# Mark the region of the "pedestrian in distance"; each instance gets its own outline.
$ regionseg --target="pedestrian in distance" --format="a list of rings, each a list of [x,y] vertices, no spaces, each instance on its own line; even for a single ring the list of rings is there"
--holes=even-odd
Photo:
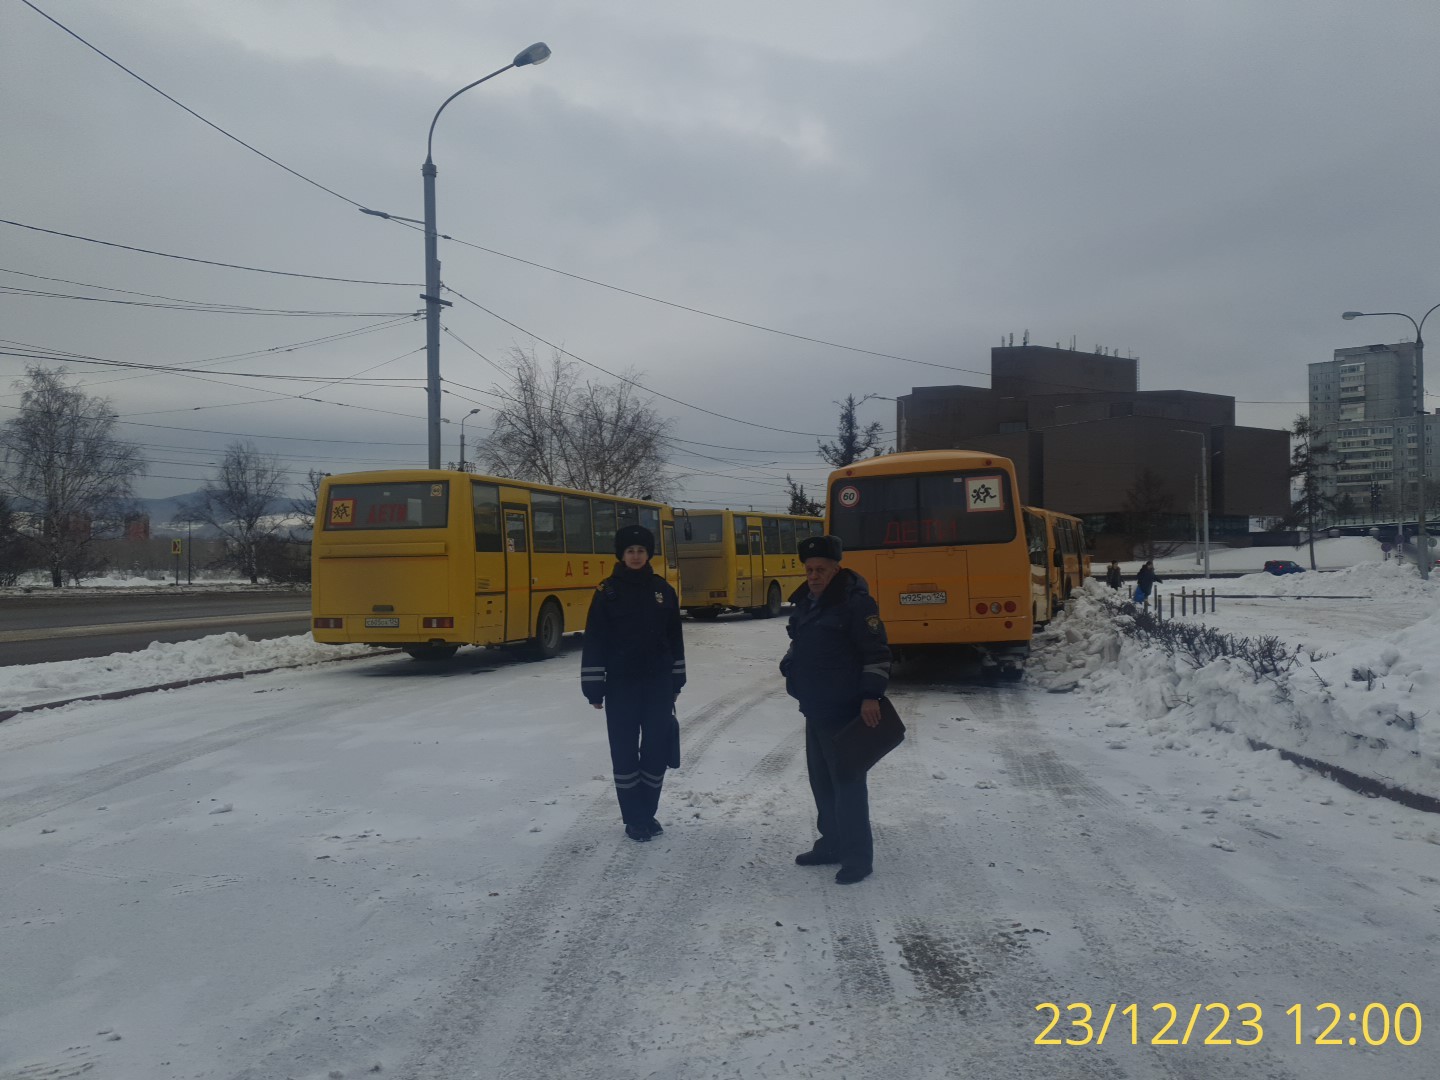
[[[1117,561],[1113,560],[1109,563],[1106,572],[1106,582],[1109,587],[1113,589],[1120,589],[1123,583],[1123,578],[1121,569]]]
[[[884,626],[864,578],[841,565],[843,547],[839,537],[825,535],[803,539],[796,550],[805,570],[806,582],[790,599],[793,606],[787,629],[791,643],[780,665],[789,694],[797,699],[805,721],[807,769],[816,807],[818,838],[811,849],[795,857],[799,866],[838,865],[835,882],[851,885],[871,875],[873,868],[873,841],[869,815],[866,772],[849,769],[840,760],[833,736],[858,715],[869,728],[880,725],[880,699],[887,689],[891,658]]]
[[[1152,561],[1146,561],[1141,568],[1137,575],[1136,588],[1133,599],[1136,604],[1143,604],[1153,591],[1155,584],[1164,581],[1157,575]]]
[[[672,586],[649,566],[655,550],[654,535],[644,526],[628,525],[618,529],[615,539],[617,566],[593,596],[585,629],[581,665],[581,689],[593,708],[605,710],[613,777],[625,832],[632,841],[645,842],[664,831],[656,816],[666,768],[679,766],[679,731],[674,704],[687,679],[678,598]]]

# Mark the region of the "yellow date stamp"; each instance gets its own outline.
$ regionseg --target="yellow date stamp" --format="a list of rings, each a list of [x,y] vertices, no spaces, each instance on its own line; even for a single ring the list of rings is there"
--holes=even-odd
[[[1145,1008],[1136,1002],[1103,1004],[1040,1002],[1034,1010],[1050,1017],[1032,1043],[1044,1046],[1104,1046],[1107,1041],[1129,1045],[1176,1046],[1256,1046],[1266,1038],[1263,1007],[1255,1002],[1157,1003]],[[1424,1021],[1419,1006],[1407,1000],[1394,1005],[1374,1001],[1348,1009],[1335,1002],[1323,1002],[1310,1006],[1295,1003],[1282,1011],[1288,1021],[1279,1023],[1275,1038],[1287,1041],[1293,1036],[1294,1045],[1350,1047],[1417,1046],[1421,1037]]]

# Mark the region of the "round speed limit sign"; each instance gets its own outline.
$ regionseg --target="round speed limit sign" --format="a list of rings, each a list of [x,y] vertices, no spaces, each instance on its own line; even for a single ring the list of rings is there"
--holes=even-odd
[[[853,508],[858,505],[860,498],[859,489],[851,484],[841,488],[837,493],[837,498],[841,506],[847,509]]]

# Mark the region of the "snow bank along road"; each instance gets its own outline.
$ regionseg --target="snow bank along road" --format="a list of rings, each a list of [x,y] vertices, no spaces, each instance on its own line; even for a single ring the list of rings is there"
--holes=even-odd
[[[538,665],[470,649],[442,668],[391,656],[13,718],[0,730],[0,1078],[314,1078],[371,1074],[420,1078],[852,1077],[1415,1078],[1432,1068],[1440,1022],[1440,851],[1426,815],[1354,795],[1265,755],[1211,746],[1174,753],[1116,736],[1106,699],[934,680],[934,667],[893,687],[912,734],[872,775],[877,875],[849,889],[791,861],[812,839],[801,726],[774,670],[784,627],[745,620],[686,625],[692,681],[682,698],[683,765],[662,798],[663,838],[643,846],[624,840],[615,814],[601,717],[578,694],[578,649]],[[1430,1023],[1415,1047],[1398,1045],[1394,1017],[1410,1001]],[[1392,1018],[1381,1047],[1346,1017],[1374,1002]],[[1054,1013],[1051,1039],[1086,1041],[1083,1003],[1094,1013],[1088,1045],[1035,1045]],[[1093,1044],[1113,1002],[1103,1047]]]

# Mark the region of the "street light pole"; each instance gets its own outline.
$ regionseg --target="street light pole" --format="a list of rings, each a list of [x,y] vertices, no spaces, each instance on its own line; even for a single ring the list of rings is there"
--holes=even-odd
[[[1342,319],[1349,321],[1359,317],[1378,315],[1391,315],[1406,318],[1415,329],[1414,355],[1415,411],[1417,422],[1417,471],[1418,505],[1416,541],[1417,559],[1422,580],[1428,580],[1433,559],[1429,547],[1426,517],[1427,470],[1426,465],[1426,417],[1423,362],[1423,327],[1430,314],[1440,308],[1439,302],[1423,314],[1418,322],[1410,315],[1398,312],[1369,312],[1349,311],[1342,313]],[[1402,514],[1402,537],[1403,541],[1403,518]]]
[[[427,406],[429,469],[440,468],[441,446],[440,430],[441,388],[439,360],[440,308],[450,304],[440,298],[440,264],[438,259],[435,193],[435,178],[438,173],[432,157],[433,133],[440,114],[448,104],[461,94],[512,68],[543,63],[551,54],[551,50],[543,42],[533,44],[517,55],[511,63],[461,88],[444,101],[434,115],[427,138],[427,155],[422,167],[424,194],[425,291],[422,295],[426,308]]]
[[[1201,546],[1203,553],[1203,576],[1208,579],[1210,575],[1210,529],[1209,520],[1210,492],[1208,480],[1208,438],[1206,432],[1200,432],[1176,429],[1176,433],[1197,436],[1201,441],[1200,478],[1200,489],[1199,494],[1201,507],[1203,539]]]
[[[459,457],[459,470],[463,472],[466,471],[465,456],[465,438],[464,427],[465,421],[480,411],[479,407],[473,409],[461,419],[460,424]]]

